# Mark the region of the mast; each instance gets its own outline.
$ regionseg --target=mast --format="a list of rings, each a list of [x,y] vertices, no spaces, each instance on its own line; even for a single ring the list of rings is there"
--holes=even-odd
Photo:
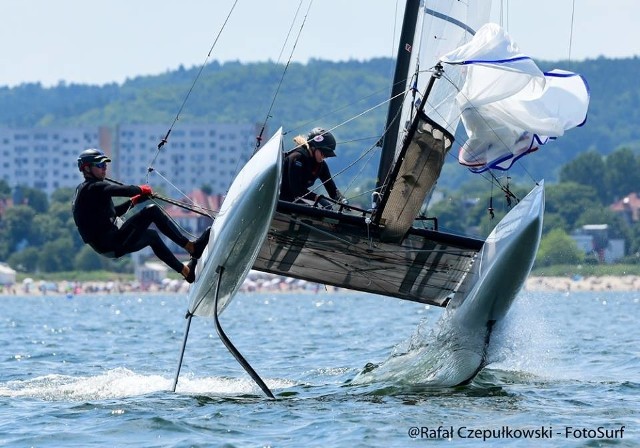
[[[396,145],[399,132],[400,120],[400,112],[405,98],[401,94],[406,87],[406,80],[411,58],[411,53],[420,3],[420,0],[407,0],[404,15],[402,28],[398,48],[396,64],[392,88],[391,97],[385,128],[386,132],[384,137],[379,167],[376,184],[376,191],[380,191],[388,175],[394,160]]]

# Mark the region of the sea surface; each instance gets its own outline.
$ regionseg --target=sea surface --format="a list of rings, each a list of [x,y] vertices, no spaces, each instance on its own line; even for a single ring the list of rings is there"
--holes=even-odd
[[[390,357],[419,341],[427,345],[438,331],[441,309],[372,295],[321,291],[317,293],[239,294],[219,319],[224,331],[277,397],[269,400],[225,348],[217,335],[213,320],[195,317],[192,321],[176,392],[172,391],[186,323],[187,296],[178,295],[104,295],[0,297],[0,446],[19,447],[327,447],[488,446],[640,446],[640,293],[552,293],[522,292],[504,321],[494,329],[489,350],[489,363],[469,385],[454,387],[426,385],[414,358],[410,369],[394,362],[398,374],[368,381],[352,381],[370,363],[384,365]]]

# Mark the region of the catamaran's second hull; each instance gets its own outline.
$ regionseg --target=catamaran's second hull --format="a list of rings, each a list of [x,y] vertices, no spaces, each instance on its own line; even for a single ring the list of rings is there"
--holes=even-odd
[[[504,318],[507,314],[528,276],[535,259],[541,236],[544,208],[544,187],[542,183],[537,186],[515,207],[504,217],[489,236],[479,254],[473,269],[464,282],[471,286],[459,290],[468,292],[455,295],[448,305],[439,325],[443,326],[455,341],[456,350],[444,350],[437,356],[450,358],[447,364],[457,367],[440,378],[440,384],[452,386],[465,383],[473,379],[486,363],[486,356],[492,330],[495,324]]]
[[[432,387],[451,387],[470,382],[485,365],[487,349],[494,324],[506,316],[531,269],[540,239],[544,206],[544,190],[542,184],[533,189],[496,227],[478,253],[472,269],[464,279],[457,293],[449,302],[445,311],[431,333],[425,339],[417,338],[405,353],[396,353],[381,364],[373,367],[369,366],[353,379],[353,384],[365,384],[379,382],[392,382],[398,384],[419,384]]]
[[[486,326],[504,317],[528,276],[535,259],[541,235],[544,209],[544,186],[541,182],[501,220],[488,237],[474,264],[473,269],[463,283],[473,284],[473,288],[465,288],[466,294],[456,294],[447,306],[448,312],[454,312],[461,326],[468,327]]]

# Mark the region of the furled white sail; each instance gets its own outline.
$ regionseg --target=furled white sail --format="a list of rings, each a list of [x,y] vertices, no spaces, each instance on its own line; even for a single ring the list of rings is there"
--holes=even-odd
[[[459,154],[459,162],[478,172],[490,169],[507,169],[520,157],[537,149],[551,138],[561,137],[566,130],[583,124],[586,120],[589,98],[588,86],[583,78],[575,73],[559,70],[543,73],[531,59],[522,53],[508,35],[499,25],[490,23],[481,27],[470,42],[443,56],[440,60],[446,64],[461,65],[467,69],[465,81],[456,99],[468,137]]]

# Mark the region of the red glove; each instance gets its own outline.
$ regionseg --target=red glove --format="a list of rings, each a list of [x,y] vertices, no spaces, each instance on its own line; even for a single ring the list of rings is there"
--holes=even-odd
[[[140,195],[136,195],[130,198],[132,205],[135,205],[140,202],[146,201],[149,198],[145,196],[138,194]]]
[[[141,185],[139,186],[142,195],[151,195],[153,194],[152,189],[149,185]]]

